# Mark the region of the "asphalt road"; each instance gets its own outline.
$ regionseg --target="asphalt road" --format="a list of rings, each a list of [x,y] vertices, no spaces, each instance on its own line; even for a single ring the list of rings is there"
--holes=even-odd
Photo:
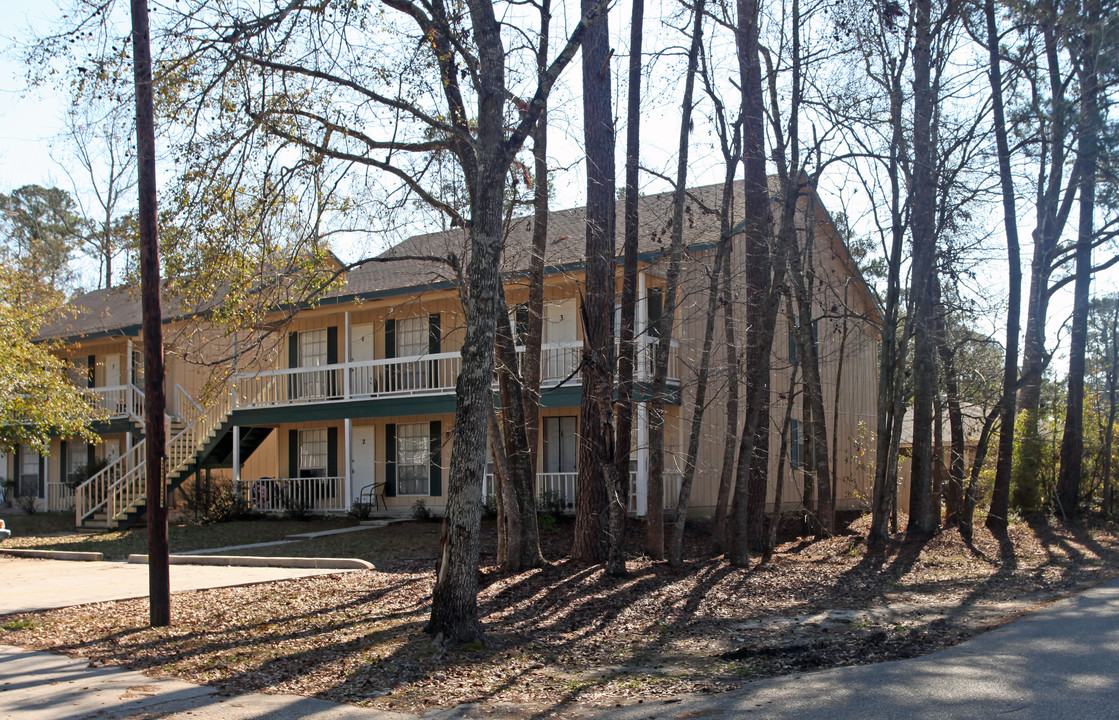
[[[715,718],[823,718],[834,720],[857,718],[896,718],[903,720],[966,718],[1059,719],[1119,718],[1119,584],[1118,580],[1059,601],[1038,612],[951,649],[917,659],[804,674],[757,682],[743,691],[711,696],[687,696],[598,712],[575,706],[556,706],[534,717],[601,718],[628,720]],[[302,697],[277,695],[223,696],[208,688],[175,681],[151,679],[141,674],[110,667],[89,668],[88,661],[0,646],[0,720],[88,720],[158,718],[165,720],[384,720],[409,717]],[[489,707],[462,707],[423,716],[427,718],[489,718]],[[529,717],[529,713],[501,707],[502,717]]]

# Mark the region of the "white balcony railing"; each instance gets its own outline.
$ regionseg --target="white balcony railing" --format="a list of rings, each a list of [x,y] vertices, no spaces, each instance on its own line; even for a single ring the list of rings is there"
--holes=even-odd
[[[82,391],[96,415],[111,419],[117,418],[143,419],[144,393],[138,387],[129,384],[123,385],[86,388]]]
[[[300,513],[345,512],[349,504],[345,494],[345,477],[320,477],[316,478],[293,478],[238,480],[234,492],[254,511],[264,513]]]
[[[371,398],[428,395],[453,393],[461,367],[461,355],[457,351],[419,356],[333,364],[329,365],[271,370],[238,375],[235,379],[235,408],[269,407]],[[541,363],[541,386],[554,386],[569,378],[571,383],[578,384],[578,375],[572,375],[581,363],[582,343],[559,343],[543,345]],[[648,380],[654,342],[645,342],[638,347],[640,355],[636,370],[637,381]],[[679,380],[675,348],[670,356],[669,380]]]
[[[48,511],[73,511],[75,503],[75,493],[74,486],[69,483],[53,481],[47,483],[47,507]]]

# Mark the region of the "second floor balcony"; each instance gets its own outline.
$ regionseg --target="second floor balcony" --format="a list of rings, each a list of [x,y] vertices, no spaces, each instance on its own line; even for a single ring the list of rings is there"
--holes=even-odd
[[[458,351],[397,358],[349,362],[246,373],[235,376],[233,407],[246,409],[370,399],[453,394],[461,367],[461,355]],[[541,361],[541,387],[553,387],[561,383],[576,386],[580,384],[578,369],[582,355],[582,342],[543,345]],[[654,340],[639,344],[635,381],[651,382],[656,344]],[[679,385],[679,374],[676,346],[673,342],[669,358],[668,382]],[[523,358],[523,350],[518,348],[518,356]]]

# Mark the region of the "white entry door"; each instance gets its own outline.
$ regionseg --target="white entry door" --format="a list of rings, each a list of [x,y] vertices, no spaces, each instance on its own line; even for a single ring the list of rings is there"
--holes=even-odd
[[[353,501],[358,501],[361,497],[362,490],[372,485],[375,481],[374,465],[375,461],[374,444],[375,428],[368,426],[354,426],[352,432],[352,451],[351,464]]]
[[[111,387],[121,385],[121,354],[109,354],[105,356],[105,377],[104,386]]]
[[[359,324],[351,326],[351,340],[350,357],[353,362],[373,361],[374,357],[374,324]],[[353,383],[351,390],[355,395],[370,395],[375,392],[374,373],[374,368],[370,366],[362,366],[354,369],[351,382]]]
[[[569,298],[548,303],[544,309],[544,335],[543,342],[547,344],[556,344],[577,341],[578,306],[577,299]]]

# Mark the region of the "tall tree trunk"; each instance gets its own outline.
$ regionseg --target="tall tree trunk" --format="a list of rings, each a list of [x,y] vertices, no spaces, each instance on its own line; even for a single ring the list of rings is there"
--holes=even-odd
[[[758,18],[759,8],[757,0],[737,0],[738,22],[735,32],[742,95],[744,189],[745,209],[742,226],[744,243],[746,314],[751,319],[746,332],[746,417],[740,443],[735,485],[733,537],[730,562],[740,568],[749,565],[749,549],[761,550],[764,544],[765,479],[768,472],[768,429],[770,357],[778,303],[771,289],[781,283],[774,282],[769,241],[773,232],[765,163],[764,103],[762,85]],[[779,262],[782,275],[785,263]]]
[[[902,94],[899,75],[895,73],[891,80],[890,104],[891,136],[887,170],[890,183],[891,244],[887,260],[887,286],[880,345],[876,435],[875,476],[872,497],[871,527],[868,536],[868,548],[883,548],[889,539],[891,528],[896,532],[897,494],[897,460],[901,426],[905,405],[903,371],[907,344],[904,332],[899,333],[901,294],[901,267],[904,244],[904,229],[902,215],[900,165],[905,132],[902,123]]]
[[[525,351],[522,365],[525,433],[531,459],[530,463],[534,473],[538,467],[541,365],[544,312],[544,276],[549,214],[549,177],[547,151],[548,129],[548,111],[545,103],[533,135],[534,173],[534,217],[532,247],[529,270],[528,328],[525,340]],[[551,7],[551,0],[542,0],[540,7],[541,25],[537,51],[537,63],[538,83],[543,83],[547,72]],[[535,517],[535,502],[532,512]]]
[[[728,516],[731,505],[736,453],[738,443],[740,386],[739,379],[740,372],[735,329],[733,296],[731,287],[733,248],[724,265],[721,282],[721,302],[723,306],[723,325],[727,359],[727,392],[723,455],[720,472],[714,531],[714,552],[718,554],[727,552],[729,548]],[[729,213],[724,213],[722,221],[724,235],[728,237],[731,231]]]
[[[1033,232],[1033,251],[1027,307],[1027,318],[1022,349],[1022,363],[1018,393],[1017,454],[1011,473],[1011,504],[1027,512],[1041,507],[1041,460],[1045,441],[1039,430],[1042,378],[1051,357],[1045,348],[1045,330],[1050,292],[1050,281],[1058,245],[1071,209],[1078,173],[1075,164],[1065,187],[1065,171],[1070,113],[1065,94],[1068,79],[1064,76],[1060,56],[1061,41],[1055,0],[1044,0],[1036,16],[1043,41],[1052,112],[1048,113],[1048,132],[1043,132],[1038,169],[1039,178],[1036,205],[1037,224]],[[993,533],[1005,532],[1006,519],[999,496],[1000,507],[992,506],[986,523]]]
[[[494,437],[494,442],[504,441],[507,478],[513,492],[513,502],[505,505],[508,530],[518,532],[517,540],[507,539],[507,555],[504,570],[508,572],[518,572],[524,569],[542,566],[545,562],[540,550],[534,491],[535,471],[527,438],[525,408],[528,403],[519,373],[514,340],[508,319],[508,311],[503,287],[499,287],[497,306],[496,347],[499,386],[502,408],[501,435]]]
[[[984,6],[990,67],[989,78],[992,91],[993,116],[1002,199],[1004,232],[1006,237],[1009,275],[1006,336],[1001,405],[1000,433],[995,477],[987,523],[988,528],[997,533],[1005,532],[1009,503],[1016,417],[1022,274],[1014,182],[1010,164],[1010,153],[1003,98],[1001,63],[994,0],[985,0]]]
[[[620,498],[611,497],[616,474],[612,406],[614,390],[612,321],[614,310],[614,234],[615,226],[614,135],[611,108],[611,75],[607,13],[587,30],[582,53],[584,134],[587,163],[587,182],[585,296],[582,306],[584,339],[578,482],[575,532],[571,557],[586,562],[602,562],[608,558],[608,518],[610,502],[620,502]],[[581,0],[584,15],[595,6],[594,0]]]
[[[522,532],[520,527],[521,519],[520,511],[510,474],[508,458],[505,448],[506,444],[496,410],[490,412],[489,423],[489,433],[491,454],[494,468],[495,498],[497,509],[498,543],[497,560],[503,571],[509,573],[520,571],[522,554],[521,543]]]
[[[776,546],[782,517],[783,488],[785,483],[784,472],[785,462],[788,456],[789,442],[789,435],[792,411],[797,383],[797,368],[794,364],[790,369],[789,385],[784,416],[782,422],[774,498],[772,509],[772,517],[768,527],[766,546],[763,552],[762,563],[768,563],[771,559]]]
[[[628,73],[627,112],[627,141],[625,165],[624,232],[623,255],[623,280],[620,312],[617,409],[618,414],[615,453],[615,464],[622,504],[618,516],[610,519],[619,526],[613,531],[625,538],[630,492],[630,465],[634,408],[633,399],[634,366],[636,353],[635,338],[635,322],[638,273],[640,109],[644,0],[634,0],[631,11],[630,55]],[[624,552],[624,540],[620,549]]]
[[[1099,0],[1083,0],[1083,13],[1085,36],[1079,40],[1082,49],[1078,71],[1081,89],[1078,131],[1077,161],[1081,170],[1079,196],[1079,223],[1076,251],[1073,316],[1070,335],[1069,364],[1066,416],[1060,456],[1060,472],[1057,485],[1057,505],[1065,521],[1075,518],[1078,512],[1080,489],[1083,472],[1083,420],[1085,364],[1092,267],[1091,263],[1096,197],[1096,177],[1099,149],[1100,118],[1097,61],[1099,55],[1101,10]]]
[[[943,493],[945,500],[945,526],[959,526],[964,509],[965,437],[961,404],[960,400],[958,375],[955,364],[955,354],[949,344],[946,332],[943,305],[938,315],[937,342],[943,372],[950,431],[950,461],[946,486]],[[938,449],[937,459],[942,462],[941,456],[942,450]],[[938,424],[943,422],[938,411]]]
[[[693,25],[682,105],[682,113],[678,144],[678,160],[673,202],[672,237],[668,251],[669,261],[666,279],[660,336],[656,345],[655,367],[653,380],[649,431],[652,453],[649,486],[659,490],[660,507],[654,508],[651,501],[648,519],[648,536],[647,553],[658,560],[664,556],[663,502],[664,434],[663,419],[671,345],[675,332],[676,315],[679,280],[684,249],[684,232],[690,133],[692,128],[692,118],[695,81],[702,36],[704,0],[698,0],[693,10]],[[704,400],[698,389],[694,413],[701,413]],[[679,507],[679,495],[673,504]],[[700,382],[704,384],[706,379],[701,376]],[[694,473],[694,461],[690,472]],[[683,519],[677,517],[677,524]]]
[[[932,443],[933,399],[937,388],[935,352],[933,337],[933,280],[936,272],[935,215],[936,188],[931,123],[936,98],[931,79],[932,61],[931,57],[932,41],[931,0],[916,0],[916,32],[913,53],[914,75],[913,169],[911,192],[911,238],[913,251],[911,275],[914,339],[913,364],[913,426],[909,521],[907,531],[912,537],[929,538],[935,533],[939,524],[939,507],[935,504],[932,483]]]

